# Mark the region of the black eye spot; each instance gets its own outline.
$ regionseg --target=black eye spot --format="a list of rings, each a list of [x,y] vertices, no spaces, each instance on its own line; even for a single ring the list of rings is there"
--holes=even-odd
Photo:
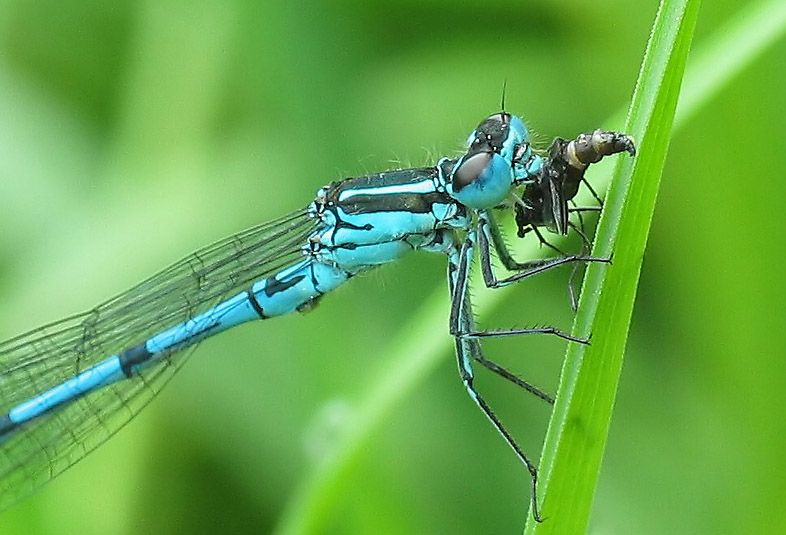
[[[488,165],[492,157],[493,153],[485,152],[481,152],[473,155],[463,160],[459,168],[454,172],[452,180],[453,188],[456,193],[464,187],[474,182]]]
[[[497,122],[503,125],[507,125],[510,120],[510,114],[503,112],[499,112],[488,117],[487,120]]]
[[[507,137],[511,116],[505,112],[492,115],[486,118],[475,130],[475,136],[471,148],[471,152],[492,151],[496,153],[500,152],[503,143]]]

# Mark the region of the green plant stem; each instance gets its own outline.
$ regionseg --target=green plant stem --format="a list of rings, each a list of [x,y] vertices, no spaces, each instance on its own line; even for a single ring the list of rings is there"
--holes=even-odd
[[[637,139],[638,153],[634,160],[618,159],[615,171],[598,228],[593,255],[607,257],[613,254],[614,263],[606,268],[597,264],[588,266],[573,332],[580,336],[592,336],[592,345],[571,344],[566,355],[557,398],[542,454],[540,488],[543,501],[543,513],[550,520],[539,524],[529,520],[525,533],[585,533],[605,447],[646,243],[672,128],[673,121],[699,7],[699,0],[664,0],[659,8],[624,131]]]

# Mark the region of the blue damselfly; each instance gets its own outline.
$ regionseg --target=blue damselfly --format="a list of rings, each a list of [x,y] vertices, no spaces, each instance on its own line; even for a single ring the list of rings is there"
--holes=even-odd
[[[543,227],[565,234],[569,227],[567,202],[574,197],[588,165],[620,151],[634,152],[632,141],[621,133],[594,131],[569,142],[557,138],[545,157],[531,147],[527,129],[519,118],[502,111],[487,118],[469,135],[466,152],[458,159],[441,158],[434,166],[385,172],[344,179],[319,189],[314,200],[303,209],[239,233],[197,251],[127,291],[87,311],[31,331],[0,344],[0,508],[5,507],[65,470],[121,428],[156,394],[184,360],[183,355],[203,339],[250,320],[264,319],[312,308],[323,295],[354,276],[417,249],[446,254],[451,302],[449,330],[454,337],[461,379],[473,399],[526,466],[532,478],[533,515],[540,520],[536,498],[537,470],[474,387],[473,360],[547,401],[552,397],[483,357],[480,338],[544,332],[577,342],[584,342],[552,327],[485,331],[475,329],[467,287],[471,264],[477,248],[484,283],[491,288],[503,286],[562,264],[606,260],[573,254],[517,263],[508,251],[492,212],[515,209],[520,234]],[[498,279],[491,265],[492,248],[512,275]]]

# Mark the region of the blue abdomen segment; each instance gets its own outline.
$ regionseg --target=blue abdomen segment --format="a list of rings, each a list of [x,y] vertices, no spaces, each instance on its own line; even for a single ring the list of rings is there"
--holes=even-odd
[[[119,357],[114,356],[81,373],[73,378],[26,402],[19,405],[10,411],[4,420],[0,422],[0,444],[7,434],[17,426],[69,401],[77,398],[91,391],[121,379],[124,375]]]
[[[152,354],[158,354],[189,346],[205,338],[234,326],[259,317],[251,303],[247,292],[243,292],[225,301],[201,314],[150,338],[145,344],[145,349]],[[132,373],[137,370],[131,369]]]
[[[177,351],[189,347],[210,336],[247,321],[286,314],[312,302],[348,279],[350,275],[341,269],[322,263],[311,258],[302,261],[272,276],[254,283],[249,290],[242,292],[196,316],[182,323],[153,336],[142,343],[110,357],[77,374],[72,378],[11,409],[6,415],[0,418],[0,444],[4,441],[21,425],[103,387],[133,377],[146,368]]]
[[[227,300],[199,315],[154,336],[140,344],[108,358],[78,373],[74,377],[11,409],[4,419],[0,419],[0,444],[20,425],[103,387],[134,376],[140,371],[176,351],[195,344],[206,337],[236,325],[259,317],[252,304],[246,291]]]
[[[307,259],[287,269],[272,277],[259,281],[252,285],[250,292],[256,304],[259,315],[263,318],[288,314],[312,302],[347,280],[351,275],[338,267],[311,259]]]

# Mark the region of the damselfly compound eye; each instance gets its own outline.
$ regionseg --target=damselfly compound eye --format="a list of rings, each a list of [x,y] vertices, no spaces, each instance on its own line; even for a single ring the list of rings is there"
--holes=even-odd
[[[460,164],[458,168],[454,173],[452,178],[453,190],[456,192],[460,191],[462,188],[476,181],[480,175],[486,168],[491,160],[493,153],[489,152],[481,152],[464,159]]]

